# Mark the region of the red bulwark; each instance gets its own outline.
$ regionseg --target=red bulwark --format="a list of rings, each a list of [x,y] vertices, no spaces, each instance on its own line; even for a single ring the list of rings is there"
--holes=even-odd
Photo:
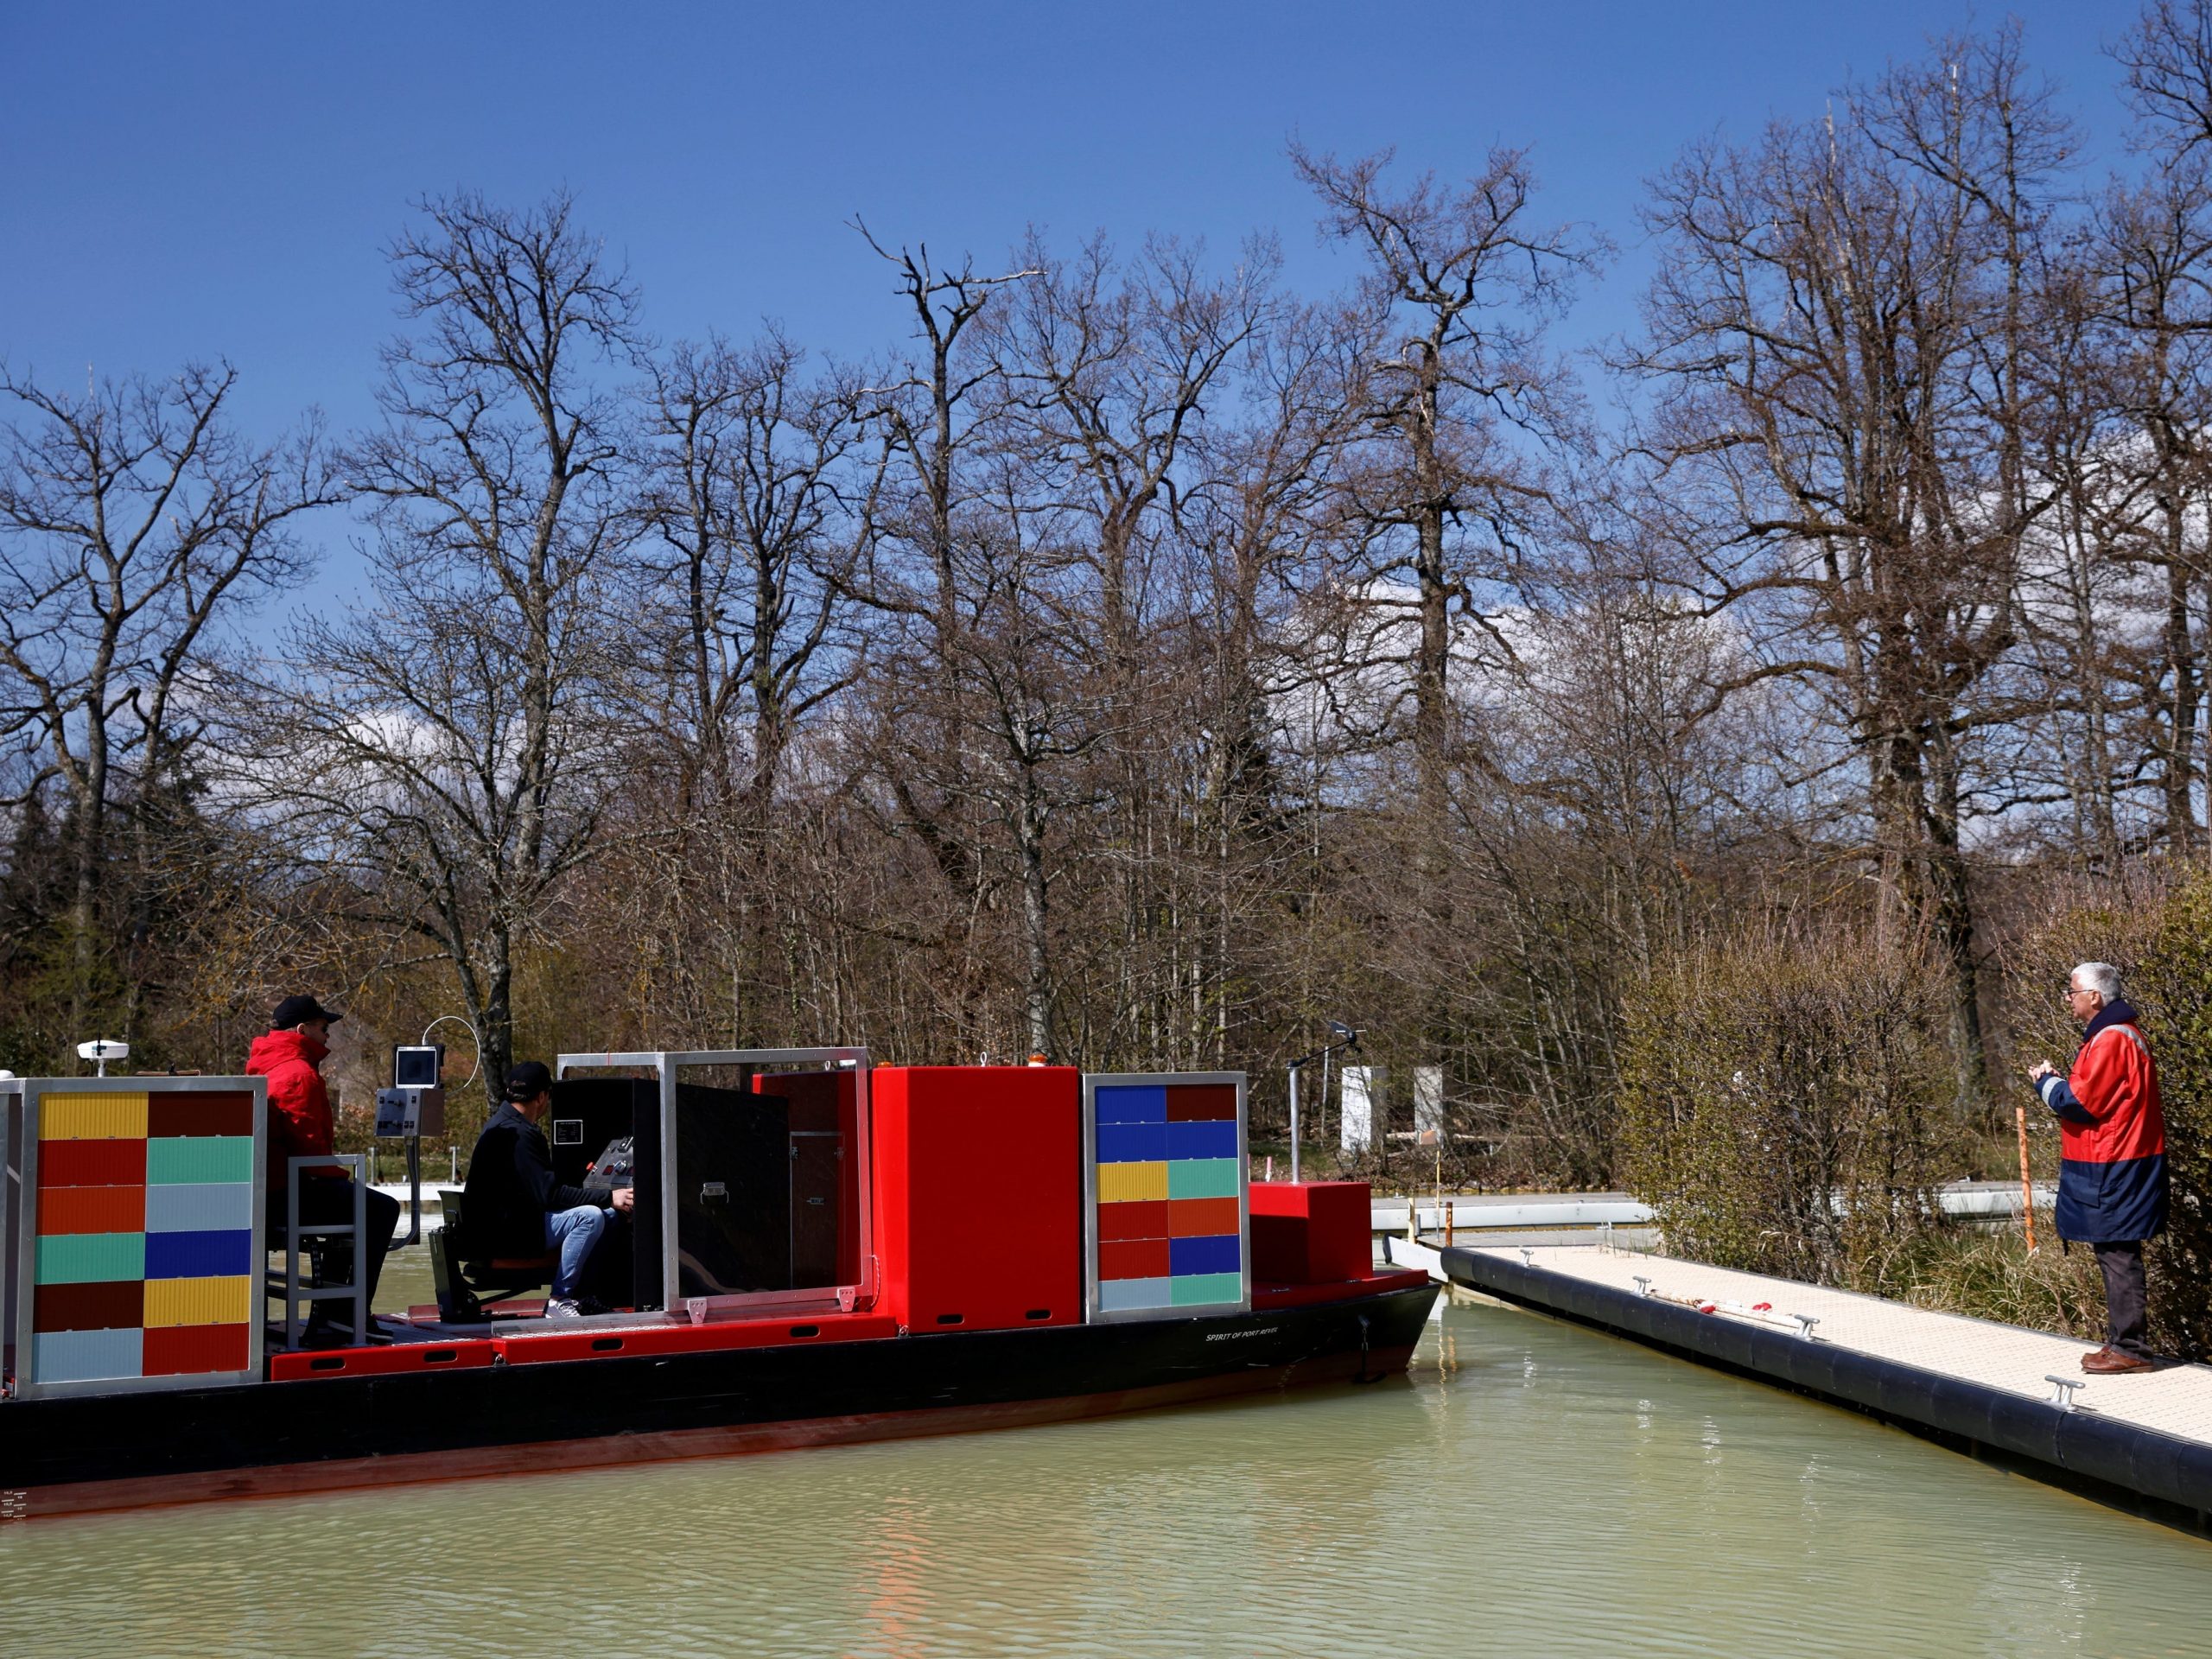
[[[871,1077],[878,1249],[884,1286],[879,1307],[914,1333],[1078,1323],[1083,1309],[1081,1073],[1069,1067],[878,1068]]]
[[[1254,1282],[1280,1284],[1326,1284],[1365,1278],[1372,1272],[1370,1190],[1365,1182],[1254,1183],[1249,1187]]]

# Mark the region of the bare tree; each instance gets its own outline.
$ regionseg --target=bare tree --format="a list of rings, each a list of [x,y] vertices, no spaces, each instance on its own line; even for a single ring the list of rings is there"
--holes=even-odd
[[[1645,305],[1652,341],[1635,366],[1652,377],[1661,399],[1651,444],[1663,463],[1657,483],[1700,570],[1705,600],[1757,632],[1763,659],[1732,683],[1784,677],[1821,688],[1866,775],[1884,888],[1914,927],[1926,928],[1948,969],[1961,1097],[1979,1100],[1986,1088],[1974,910],[1962,831],[1975,785],[1972,749],[1977,731],[2024,711],[1987,700],[1993,672],[2018,639],[2017,574],[2024,536],[2055,493],[2024,471],[2019,385],[2032,302],[2018,230],[2034,216],[2027,200],[2063,158],[2063,129],[2003,44],[1860,94],[1819,126],[1778,127],[1749,149],[1698,144],[1657,185],[1648,219],[1662,243],[1662,265]]]
[[[622,619],[636,613],[626,556],[636,518],[623,401],[605,374],[633,350],[636,294],[559,196],[521,213],[467,195],[425,201],[423,226],[397,239],[390,252],[404,315],[420,325],[386,349],[383,428],[357,439],[348,461],[355,486],[372,503],[374,610],[310,620],[293,644],[315,715],[284,734],[293,760],[280,774],[289,800],[332,858],[357,879],[372,918],[415,935],[449,963],[481,1043],[485,1075],[495,1082],[513,1055],[518,951],[543,937],[562,878],[593,855],[600,838],[607,770],[618,749],[608,694],[637,655]]]
[[[316,428],[257,448],[230,429],[223,410],[237,374],[227,365],[188,367],[166,381],[141,378],[92,385],[79,397],[0,368],[0,392],[15,408],[0,457],[0,734],[29,737],[35,759],[16,801],[58,780],[68,802],[70,1028],[79,1027],[98,996],[101,969],[122,969],[124,1034],[136,1031],[143,988],[134,960],[145,945],[150,869],[163,800],[180,798],[204,716],[194,677],[223,647],[226,624],[253,602],[300,585],[310,567],[293,521],[341,496]],[[134,879],[104,907],[117,812],[128,814]],[[127,963],[110,957],[110,929],[119,929]]]
[[[648,626],[667,642],[649,724],[679,762],[667,794],[676,804],[657,931],[674,957],[696,957],[689,944],[701,933],[719,942],[709,958],[722,964],[731,1039],[741,1046],[758,1040],[759,1022],[747,1005],[745,981],[764,958],[757,921],[773,889],[771,868],[780,841],[775,806],[788,752],[804,718],[850,686],[865,657],[850,596],[855,568],[872,524],[886,456],[873,435],[857,378],[843,372],[810,376],[801,351],[773,330],[750,347],[678,346],[655,365],[650,418],[657,469],[645,509],[659,546]]]

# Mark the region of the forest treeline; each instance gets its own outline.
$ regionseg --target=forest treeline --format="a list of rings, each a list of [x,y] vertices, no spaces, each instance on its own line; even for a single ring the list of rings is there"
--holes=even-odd
[[[1654,175],[1636,226],[1560,223],[1528,157],[1288,156],[1354,279],[1336,293],[1296,292],[1271,246],[1024,243],[1001,258],[854,236],[884,283],[886,353],[848,362],[781,334],[661,341],[639,287],[573,202],[429,199],[387,251],[400,309],[365,430],[245,433],[223,364],[73,385],[9,365],[0,484],[0,710],[10,810],[0,897],[0,1065],[51,1069],[87,1036],[128,1039],[143,1065],[234,1067],[280,989],[311,988],[394,1037],[453,1012],[480,1032],[488,1067],[556,1049],[856,1043],[906,1062],[1051,1058],[1098,1069],[1246,1068],[1262,1125],[1281,1123],[1281,1066],[1341,1018],[1394,1076],[1440,1064],[1456,1144],[1482,1177],[1601,1185],[1624,1173],[1624,1065],[1663,1074],[1662,1037],[1728,1023],[1694,995],[1732,962],[1751,995],[1810,960],[1864,969],[1821,995],[1837,1019],[1905,1019],[1907,1116],[2011,1125],[2002,1081],[2024,941],[2057,908],[2131,901],[2205,861],[2212,386],[2212,20],[2204,0],[2157,0],[2119,44],[2131,149],[2106,178],[2012,28],[1948,41],[1748,137],[1699,139]],[[1559,325],[1615,257],[1607,232],[1653,251],[1637,327],[1595,353],[1565,353]],[[319,550],[352,541],[344,580],[318,582]]]

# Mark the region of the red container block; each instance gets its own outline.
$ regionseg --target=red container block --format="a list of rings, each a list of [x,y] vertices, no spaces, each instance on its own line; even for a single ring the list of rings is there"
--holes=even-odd
[[[133,1328],[143,1325],[145,1282],[135,1280],[36,1286],[34,1294],[32,1330],[40,1332]]]
[[[37,1160],[38,1185],[41,1189],[87,1186],[143,1186],[146,1176],[147,1143],[143,1139],[40,1141]]]
[[[1083,1313],[1083,1281],[1080,1073],[1066,1067],[880,1068],[872,1076],[877,1238],[884,1287],[879,1306],[914,1333],[1079,1323]]]
[[[1255,1284],[1319,1284],[1366,1278],[1372,1269],[1370,1190],[1365,1182],[1254,1183],[1249,1185],[1252,1268]]]
[[[1236,1235],[1240,1231],[1242,1220],[1236,1198],[1230,1197],[1168,1201],[1168,1236],[1174,1238],[1207,1237]]]
[[[1101,1243],[1142,1239],[1164,1240],[1171,1236],[1171,1201],[1128,1201],[1098,1205],[1096,1226]],[[1234,1199],[1227,1201],[1234,1207]]]
[[[180,1090],[151,1092],[149,1096],[149,1137],[251,1136],[254,1129],[253,1095],[243,1090]]]
[[[1099,1246],[1099,1277],[1104,1281],[1168,1277],[1172,1273],[1170,1241],[1165,1238],[1122,1241],[1102,1241]]]
[[[143,1232],[145,1226],[145,1190],[143,1186],[65,1185],[42,1192],[37,1208],[37,1232],[41,1236]]]
[[[143,1375],[150,1376],[244,1371],[249,1362],[249,1326],[243,1325],[157,1327],[146,1329],[143,1339]]]
[[[1236,1090],[1233,1084],[1170,1084],[1166,1090],[1167,1122],[1233,1121],[1236,1116]]]

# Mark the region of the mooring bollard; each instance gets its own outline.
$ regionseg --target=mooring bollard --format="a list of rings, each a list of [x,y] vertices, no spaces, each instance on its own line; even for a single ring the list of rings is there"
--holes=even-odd
[[[2053,1395],[2049,1402],[2066,1413],[2071,1413],[2078,1409],[2073,1400],[2074,1393],[2084,1385],[2082,1381],[2053,1374],[2047,1374],[2045,1379],[2055,1385]]]
[[[1639,1296],[1649,1297],[1651,1294],[1650,1286],[1652,1281],[1648,1275],[1634,1275],[1634,1281],[1638,1287]]]

